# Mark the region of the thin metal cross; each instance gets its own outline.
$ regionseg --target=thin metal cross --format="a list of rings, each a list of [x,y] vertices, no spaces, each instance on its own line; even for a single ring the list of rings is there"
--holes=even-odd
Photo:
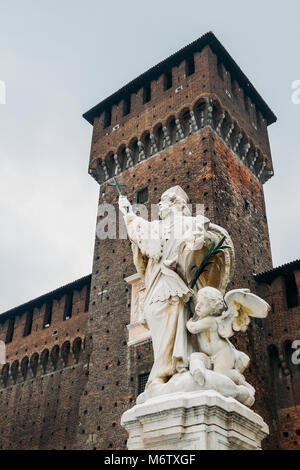
[[[113,178],[114,179],[114,183],[108,183],[107,182],[108,186],[116,187],[120,196],[124,196],[122,189],[122,186],[128,186],[128,184],[126,183],[120,183],[115,175]],[[129,208],[127,206],[127,212],[129,212]]]
[[[120,183],[115,175],[113,178],[114,179],[114,183],[108,183],[108,186],[111,186],[116,187],[120,196],[124,196],[123,191],[122,193],[122,188],[120,187],[124,186],[128,186],[128,184],[126,183]]]

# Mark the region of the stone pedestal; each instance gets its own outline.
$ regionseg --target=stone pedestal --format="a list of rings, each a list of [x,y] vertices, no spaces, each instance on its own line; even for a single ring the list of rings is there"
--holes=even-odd
[[[231,398],[226,398],[214,391],[200,391],[202,392],[180,393],[156,397],[143,404],[135,406],[123,414],[120,422],[129,434],[128,445],[128,450],[261,450],[261,441],[269,435],[268,427],[261,417],[250,409]]]

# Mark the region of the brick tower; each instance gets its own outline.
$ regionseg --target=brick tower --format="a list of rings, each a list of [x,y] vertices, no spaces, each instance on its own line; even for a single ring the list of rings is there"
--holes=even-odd
[[[89,173],[101,184],[99,202],[117,203],[117,193],[107,184],[115,174],[121,182],[128,183],[127,195],[131,202],[156,204],[163,191],[177,184],[185,190],[193,204],[204,204],[205,215],[212,221],[227,229],[233,240],[236,253],[236,272],[231,287],[248,287],[255,292],[256,286],[253,274],[271,270],[272,263],[263,189],[263,185],[273,174],[267,127],[277,119],[232,58],[212,33],[208,33],[137,78],[87,112],[84,116],[93,126]],[[128,240],[99,240],[96,236],[86,343],[89,377],[81,397],[76,448],[118,449],[126,448],[126,434],[120,425],[120,417],[124,411],[133,406],[137,394],[141,389],[152,364],[152,352],[151,339],[145,335],[128,342],[128,335],[137,324],[132,325],[132,289],[141,294]],[[272,415],[266,371],[267,358],[263,346],[264,332],[254,321],[246,334],[237,338],[236,345],[250,354],[252,362],[247,378],[256,388],[257,396],[255,408],[272,428]],[[266,446],[276,446],[271,428],[271,437]]]

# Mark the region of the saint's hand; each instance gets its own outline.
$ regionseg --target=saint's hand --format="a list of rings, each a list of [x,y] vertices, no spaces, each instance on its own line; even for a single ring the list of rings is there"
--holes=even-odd
[[[126,196],[119,196],[119,208],[123,215],[125,215],[129,213],[132,213],[132,207]]]

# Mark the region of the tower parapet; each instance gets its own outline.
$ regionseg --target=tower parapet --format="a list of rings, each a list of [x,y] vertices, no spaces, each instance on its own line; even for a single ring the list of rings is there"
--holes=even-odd
[[[276,121],[276,117],[213,33],[208,33],[152,68],[88,111],[84,116],[94,127],[89,171],[100,184],[115,175],[121,173],[206,127],[210,126],[238,156],[242,163],[248,167],[262,184],[274,175],[266,126]]]
[[[84,344],[88,312],[91,275],[89,275],[6,312],[0,315],[0,339],[6,344],[6,364],[1,366],[0,379],[0,388],[23,382],[71,364],[76,364],[81,356]]]

